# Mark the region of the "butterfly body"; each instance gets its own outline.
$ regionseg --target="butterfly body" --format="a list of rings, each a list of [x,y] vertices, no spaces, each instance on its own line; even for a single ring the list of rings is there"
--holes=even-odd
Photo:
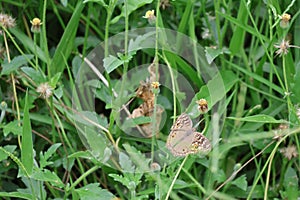
[[[211,146],[209,140],[203,135],[199,132],[195,132],[195,128],[194,130],[191,118],[186,114],[184,113],[180,115],[172,126],[171,131],[168,137],[166,145],[167,147],[171,152],[174,156],[185,156],[189,154],[194,154],[200,152],[205,152],[210,150]]]

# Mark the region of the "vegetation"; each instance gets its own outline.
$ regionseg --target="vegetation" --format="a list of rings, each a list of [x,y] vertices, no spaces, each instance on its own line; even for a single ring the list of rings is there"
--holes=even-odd
[[[115,0],[55,1],[50,0],[36,1],[2,0],[0,4],[0,26],[1,31],[0,54],[0,175],[0,197],[4,199],[208,199],[299,199],[300,161],[299,156],[300,84],[299,15],[300,0],[275,1],[161,0],[135,0],[119,1]],[[189,116],[193,122],[194,129],[189,121]],[[183,113],[189,114],[178,118]]]

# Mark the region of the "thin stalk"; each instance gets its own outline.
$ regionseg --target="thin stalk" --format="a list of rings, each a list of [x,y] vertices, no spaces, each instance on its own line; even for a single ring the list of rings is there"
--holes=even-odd
[[[285,56],[282,56],[283,72],[285,87],[285,94],[287,99],[288,113],[292,112],[291,111],[291,107],[292,103],[291,104],[289,89],[288,85],[287,76],[286,67]]]
[[[42,22],[44,22],[45,23],[42,27],[43,41],[43,47],[44,47],[43,49],[45,53],[47,61],[47,69],[48,76],[49,80],[51,77],[50,62],[50,58],[48,48],[47,40],[46,29],[46,16],[47,4],[47,0],[44,0],[43,11]]]
[[[100,168],[100,166],[95,166],[93,167],[84,173],[77,179],[76,180],[67,190],[66,188],[66,194],[67,194],[84,179],[89,175],[91,174]]]
[[[156,120],[157,112],[157,92],[154,92],[154,105],[153,116],[152,129],[152,133],[151,150],[151,161],[153,164],[154,160],[154,151],[155,143],[157,143],[156,139],[157,125],[157,118]],[[160,2],[159,0],[157,1],[156,12],[157,16],[156,21],[156,32],[155,39],[156,37],[155,44],[155,56],[154,61],[156,77],[157,80],[155,81],[159,81],[158,78],[158,28],[159,24],[158,24],[159,10]],[[159,91],[159,90],[160,89],[156,90]]]
[[[35,65],[34,66],[37,71],[38,71],[38,63],[37,48],[37,44],[36,40],[37,40],[36,34],[35,32],[33,36],[34,38],[34,44],[35,58]]]
[[[20,121],[20,111],[19,107],[17,94],[16,87],[15,78],[13,72],[10,75],[11,77],[13,89],[13,94],[16,107],[17,114],[18,126],[21,126]],[[8,63],[12,62],[11,61],[9,49],[7,41],[6,32],[7,31],[3,31],[3,34],[5,46],[7,57]],[[21,137],[22,136],[18,135],[18,141],[20,148],[21,146]]]
[[[177,179],[186,161],[188,157],[187,155],[182,162],[176,173],[175,177],[174,177],[172,182],[167,193],[165,200],[168,200],[171,192],[172,192],[172,190]]]

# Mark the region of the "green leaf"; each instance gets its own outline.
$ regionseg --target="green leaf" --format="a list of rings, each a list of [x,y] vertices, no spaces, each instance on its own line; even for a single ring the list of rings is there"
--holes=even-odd
[[[248,186],[246,178],[246,175],[243,175],[241,176],[236,179],[232,181],[232,184],[245,191],[246,191]]]
[[[113,19],[111,20],[111,24],[113,24],[117,22],[118,22],[121,17],[125,17],[126,12],[125,10],[127,6],[127,13],[129,16],[130,14],[131,13],[141,7],[145,5],[145,4],[149,4],[153,2],[153,0],[142,0],[144,1],[138,0],[127,0],[129,1],[125,1],[127,2],[127,5],[128,6],[123,5],[121,14],[117,16]],[[141,17],[142,19],[142,16]]]
[[[21,156],[21,160],[28,174],[31,175],[33,170],[33,149],[32,132],[30,118],[29,114],[28,91],[26,91],[25,103],[24,112],[23,122],[22,141]]]
[[[16,70],[20,67],[27,64],[34,56],[30,54],[24,54],[26,55],[22,55],[14,57],[9,63],[7,62],[2,64],[2,68],[1,75],[7,75]]]
[[[245,36],[245,32],[246,32],[244,28],[237,26],[239,27],[236,27],[233,33],[233,35],[230,41],[229,49],[232,53],[234,55],[238,53],[242,50],[244,44]],[[238,10],[239,11],[237,19],[241,24],[246,25],[248,20],[248,15],[246,6],[242,1]]]
[[[300,64],[299,62],[296,66],[296,72],[294,76],[294,84],[293,82],[292,87],[291,89],[292,93],[291,97],[296,105],[300,100],[300,92],[299,88],[300,82]]]
[[[78,1],[77,5],[69,22],[59,43],[57,47],[51,63],[50,66],[51,74],[55,74],[63,71],[65,67],[64,63],[66,59],[67,61],[73,49],[72,47],[73,47],[77,30],[82,10],[83,10],[85,3],[84,5],[82,1]]]
[[[266,79],[263,77],[244,68],[232,63],[233,62],[225,61],[228,65],[233,67],[237,69],[238,71],[243,73],[248,76],[258,81],[259,82],[260,82],[271,88],[281,94],[285,93],[284,92],[282,88]]]
[[[36,70],[31,67],[22,67],[21,70],[27,75],[36,83],[41,83],[46,82],[46,78],[41,72]]]
[[[7,152],[13,153],[17,147],[16,145],[7,145],[3,147]],[[0,161],[7,159],[8,155],[8,154],[2,151],[0,151]]]
[[[257,115],[249,116],[241,118],[232,117],[228,117],[226,118],[236,120],[243,121],[251,122],[270,123],[288,123],[284,120],[277,120],[271,116],[263,114],[259,114]]]
[[[34,199],[32,194],[20,192],[0,192],[0,197],[11,197],[19,199],[26,199],[30,200]]]
[[[135,167],[132,162],[131,160],[125,153],[121,152],[120,151],[119,157],[119,161],[121,168],[127,172],[134,172]]]
[[[144,154],[143,154],[134,147],[129,145],[130,144],[123,144],[124,147],[126,151],[130,157],[131,161],[135,164],[136,168],[136,172],[145,172],[150,170],[149,168],[149,164],[151,160],[152,159],[147,159]],[[143,173],[139,173],[141,174]]]
[[[299,187],[298,183],[299,179],[297,175],[297,173],[293,168],[289,167],[288,167],[286,172],[284,176],[284,186],[286,190],[288,198],[286,199],[297,199],[299,194]]]
[[[50,79],[49,84],[52,88],[56,88],[57,83],[60,79],[61,75],[60,71],[59,73],[57,73]]]
[[[205,55],[208,63],[211,64],[216,57],[224,53],[223,52],[222,50],[217,48],[217,49],[210,47],[205,47]]]
[[[67,7],[68,3],[68,0],[60,0],[61,4],[65,7]]]
[[[121,176],[123,175],[113,174],[109,174],[110,177],[114,178],[115,181],[119,182],[123,185],[127,187],[129,186],[130,180],[126,177]]]
[[[48,165],[52,164],[54,162],[48,162],[48,159],[54,154],[58,147],[59,148],[61,145],[61,143],[55,143],[57,144],[53,144],[45,153],[41,152],[40,153],[40,167],[41,169]]]
[[[108,74],[113,71],[113,70],[117,68],[121,65],[124,64],[124,61],[121,60],[116,57],[115,57],[111,55],[108,55],[110,56],[103,59],[104,64],[104,68],[105,68]]]
[[[181,18],[177,31],[182,33],[186,33],[188,29],[189,22],[191,17],[191,14],[194,2],[193,4],[192,1],[186,1],[186,6],[184,10],[184,12]],[[182,45],[178,45],[183,41],[177,41],[177,45],[175,46],[179,47]]]
[[[49,182],[54,186],[61,188],[65,186],[64,185],[60,178],[53,172],[50,171],[46,169],[42,170],[40,170],[33,173],[31,177],[36,180],[42,181]]]
[[[31,52],[32,53],[33,53],[40,59],[45,63],[47,62],[46,56],[43,50],[38,46],[34,43],[34,41],[25,34],[23,33],[25,32],[16,28],[12,28],[11,30],[10,28],[10,32],[22,43],[24,47],[28,48]]]
[[[103,1],[105,0],[84,0],[83,3],[93,2],[98,3],[103,6],[106,7],[107,7],[107,4]]]
[[[16,120],[11,122],[10,122],[3,127],[3,133],[5,137],[10,133],[13,133],[15,135],[22,135],[22,127],[18,125],[18,121]]]
[[[239,27],[240,27],[244,30],[248,32],[253,36],[255,36],[259,38],[261,38],[267,43],[269,43],[269,39],[264,35],[261,34],[257,32],[254,28],[247,24],[245,24],[241,22],[237,19],[227,14],[225,14],[219,11],[216,11],[216,13],[230,21],[231,23],[235,24]]]
[[[115,196],[107,190],[100,187],[98,183],[91,183],[93,184],[89,184],[81,188],[75,190],[79,195],[81,200],[89,200],[93,199],[102,200],[111,200],[115,198]]]
[[[231,71],[220,71],[220,73],[216,74],[206,85],[202,86],[200,90],[195,96],[192,100],[186,112],[191,114],[193,116],[198,116],[200,111],[197,108],[197,106],[196,101],[202,98],[206,99],[208,103],[208,110],[209,110],[219,101],[224,98],[226,94],[234,85],[238,80],[238,77]]]
[[[175,54],[171,52],[165,51],[165,54],[168,59],[169,60],[172,67],[174,68],[174,66],[178,66],[178,69],[182,70],[184,73],[185,77],[190,77],[188,78],[194,82],[193,83],[198,87],[199,87],[204,84],[203,83],[202,79],[199,79],[198,74],[194,67],[193,67],[186,61],[181,57],[180,56]],[[196,80],[198,81],[194,81],[192,80]],[[175,70],[177,70],[176,67]]]

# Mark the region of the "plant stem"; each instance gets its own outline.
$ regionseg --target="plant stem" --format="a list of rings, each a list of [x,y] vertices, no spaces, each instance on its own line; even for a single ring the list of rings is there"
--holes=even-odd
[[[176,173],[175,177],[174,177],[172,182],[167,193],[165,200],[168,200],[171,192],[172,192],[172,190],[177,179],[186,161],[188,157],[187,155],[182,162]]]
[[[17,94],[16,87],[15,78],[13,72],[10,75],[11,77],[13,89],[13,94],[16,107],[17,114],[18,126],[21,126],[20,121],[20,112],[19,107]],[[12,62],[11,61],[9,49],[7,41],[6,33],[4,30],[3,33],[4,40],[6,51],[8,63]],[[21,146],[21,139],[19,134],[18,136],[18,141],[20,148]]]

